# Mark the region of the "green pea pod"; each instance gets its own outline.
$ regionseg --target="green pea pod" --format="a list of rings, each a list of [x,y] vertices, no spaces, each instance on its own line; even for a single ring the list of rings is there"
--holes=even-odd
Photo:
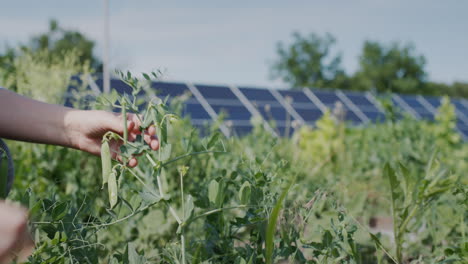
[[[106,141],[104,141],[101,146],[101,152],[102,172],[102,185],[106,184],[108,181],[109,176],[111,172],[111,167],[112,167],[110,150],[109,143]]]
[[[117,202],[118,194],[117,196],[118,189],[117,185],[116,176],[115,172],[111,172],[108,179],[108,188],[110,207],[112,209],[114,207]]]

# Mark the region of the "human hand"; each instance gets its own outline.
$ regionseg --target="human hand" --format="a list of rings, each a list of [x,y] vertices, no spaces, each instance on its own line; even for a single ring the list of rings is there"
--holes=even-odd
[[[0,263],[9,263],[15,259],[22,262],[31,254],[34,247],[34,244],[28,231],[27,224],[27,211],[17,206],[0,201]]]
[[[122,115],[104,111],[92,110],[94,111],[73,111],[68,114],[65,119],[65,125],[71,147],[85,151],[95,155],[100,155],[102,137],[110,130],[122,136],[124,131],[123,117]],[[137,135],[142,134],[140,130],[140,121],[135,114],[127,114],[128,140],[133,142]],[[150,147],[153,151],[159,149],[159,142],[156,136],[156,130],[154,126],[150,126],[147,130],[143,132],[143,136],[144,140]],[[123,142],[119,141],[111,140],[109,144],[113,159],[122,160],[119,149]],[[130,167],[134,167],[138,164],[136,157],[132,157],[127,164]]]

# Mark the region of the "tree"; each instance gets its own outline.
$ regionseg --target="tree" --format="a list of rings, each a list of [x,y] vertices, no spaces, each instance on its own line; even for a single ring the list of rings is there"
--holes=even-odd
[[[331,49],[337,40],[331,35],[326,33],[323,37],[312,33],[305,37],[296,31],[293,35],[294,42],[288,47],[280,41],[277,45],[277,52],[279,57],[272,66],[271,74],[273,79],[281,79],[295,88],[302,88],[306,87],[313,88],[333,88],[346,86],[347,81],[347,77],[341,66],[341,54],[331,54]]]
[[[402,46],[397,43],[385,46],[373,41],[365,41],[362,52],[359,58],[360,62],[360,68],[353,77],[352,86],[353,90],[374,90],[378,92],[416,93],[426,93],[431,91],[424,91],[426,79],[426,73],[424,68],[426,61],[424,56],[416,54],[414,46],[409,44]]]
[[[86,37],[80,32],[61,28],[56,20],[51,20],[48,31],[35,36],[26,44],[21,45],[17,48],[8,47],[4,53],[0,55],[0,83],[12,90],[19,92],[25,89],[29,91],[32,90],[26,85],[34,75],[38,75],[49,74],[50,78],[67,79],[61,83],[66,83],[71,76],[70,73],[76,73],[102,72],[102,64],[98,58],[93,54],[94,42]],[[29,92],[24,94],[30,95]]]
[[[56,20],[51,20],[49,24],[49,31],[33,37],[28,45],[22,47],[33,52],[40,52],[38,51],[48,50],[51,56],[62,56],[64,52],[68,52],[74,50],[78,53],[79,61],[84,64],[84,63],[89,62],[92,68],[99,72],[102,72],[102,62],[94,55],[93,51],[95,43],[80,32],[72,30],[68,30],[61,27]]]

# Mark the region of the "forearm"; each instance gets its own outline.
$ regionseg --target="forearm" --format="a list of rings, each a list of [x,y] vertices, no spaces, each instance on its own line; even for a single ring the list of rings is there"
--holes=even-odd
[[[6,90],[0,89],[0,137],[10,139],[39,143],[52,144],[64,146],[71,146],[71,140],[66,132],[67,128],[67,116],[71,114],[76,110],[57,105],[47,104],[27,98]]]

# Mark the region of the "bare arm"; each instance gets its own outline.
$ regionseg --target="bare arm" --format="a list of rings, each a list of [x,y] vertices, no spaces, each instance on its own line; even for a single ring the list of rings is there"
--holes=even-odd
[[[7,90],[0,89],[0,137],[16,140],[65,146],[72,147],[73,145],[69,136],[66,132],[71,124],[67,124],[67,117],[75,110],[57,105],[47,104],[24,97]]]
[[[123,117],[114,113],[103,111],[90,111],[78,110],[57,105],[49,104],[37,101],[0,88],[0,137],[16,140],[38,143],[51,144],[73,148],[85,151],[99,156],[102,136],[108,131],[112,131],[123,135],[123,123]],[[129,140],[133,140],[142,131],[139,131],[139,120],[135,115],[131,114],[127,116],[128,121]],[[143,133],[145,140],[153,150],[157,150],[160,146],[155,135],[155,128],[151,127]],[[113,158],[117,158],[118,150],[121,142],[113,142],[111,145],[111,150],[113,154]],[[136,159],[129,160],[129,165],[133,167],[137,164]]]

